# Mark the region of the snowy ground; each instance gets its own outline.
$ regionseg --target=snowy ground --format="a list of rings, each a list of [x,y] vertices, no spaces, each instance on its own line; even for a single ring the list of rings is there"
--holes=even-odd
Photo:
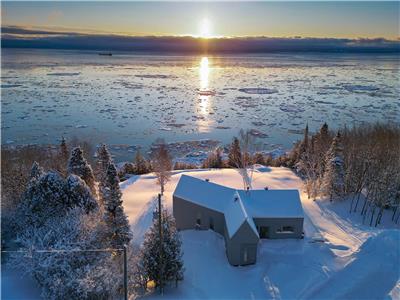
[[[359,215],[348,215],[349,202],[337,203],[310,200],[301,192],[302,203],[305,214],[305,240],[262,240],[258,250],[258,260],[255,265],[243,267],[232,267],[226,259],[223,237],[211,231],[182,231],[185,271],[185,280],[176,288],[169,288],[163,298],[156,294],[148,295],[144,298],[181,299],[258,299],[400,299],[400,229],[389,221],[390,217],[388,213],[384,216],[382,224],[377,228],[362,225]],[[158,187],[152,173],[140,176],[135,176],[122,183],[124,207],[129,218],[136,243],[142,243],[144,233],[151,223]],[[172,194],[182,173],[236,188],[242,188],[242,181],[238,171],[231,169],[221,170],[201,170],[175,171],[166,188],[165,197],[165,205],[172,209]],[[288,189],[297,188],[301,191],[302,181],[287,168],[263,168],[256,170],[253,179],[253,188]],[[15,287],[16,275],[2,270],[2,299],[38,299],[39,292],[28,279],[22,280],[24,289]]]
[[[348,202],[333,204],[310,200],[302,193],[302,202],[305,213],[305,222],[304,227],[306,236],[305,240],[263,240],[259,248],[258,261],[254,266],[240,267],[230,266],[226,258],[223,237],[211,231],[182,231],[185,268],[185,279],[177,289],[171,288],[163,298],[180,299],[213,299],[217,298],[236,299],[270,298],[275,299],[311,298],[316,299],[336,298],[361,299],[399,299],[400,289],[399,253],[400,241],[400,231],[386,218],[378,229],[362,225],[358,215],[348,215]],[[134,176],[122,185],[125,210],[129,217],[136,242],[141,243],[145,231],[151,223],[152,213],[155,203],[154,198],[158,191],[154,176],[150,175]],[[287,168],[261,168],[254,173],[253,188],[291,189],[296,188],[301,190],[302,184],[301,180]],[[222,170],[195,170],[185,171],[186,174],[236,188],[242,188],[242,180],[237,171],[230,169]],[[171,208],[173,191],[183,171],[175,171],[166,189],[165,196],[166,205]],[[159,295],[150,295],[149,298],[159,298]],[[325,243],[317,241],[325,239]]]

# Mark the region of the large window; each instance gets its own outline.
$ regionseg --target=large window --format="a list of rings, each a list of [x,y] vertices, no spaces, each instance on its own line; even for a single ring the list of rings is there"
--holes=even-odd
[[[276,232],[279,233],[294,233],[294,228],[291,226],[283,226],[279,228],[278,228]]]

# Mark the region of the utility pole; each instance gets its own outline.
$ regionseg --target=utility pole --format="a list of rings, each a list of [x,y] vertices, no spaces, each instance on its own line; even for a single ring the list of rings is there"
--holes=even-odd
[[[162,229],[162,221],[161,202],[161,194],[158,194],[158,209],[159,219],[159,231],[160,249],[160,258],[159,256],[160,262],[160,293],[163,294],[163,248]]]
[[[127,300],[128,300],[128,286],[127,269],[127,247],[125,244],[123,247],[124,265],[124,299]]]

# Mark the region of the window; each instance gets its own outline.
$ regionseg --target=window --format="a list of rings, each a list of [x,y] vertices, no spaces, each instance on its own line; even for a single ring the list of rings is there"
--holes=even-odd
[[[291,226],[283,226],[279,228],[278,228],[276,232],[279,233],[294,233],[294,228]]]

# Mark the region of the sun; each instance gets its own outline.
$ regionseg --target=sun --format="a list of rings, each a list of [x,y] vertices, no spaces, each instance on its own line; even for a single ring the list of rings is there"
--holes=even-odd
[[[203,38],[207,38],[211,37],[211,25],[210,21],[206,18],[205,18],[200,22],[199,31],[199,36]]]

